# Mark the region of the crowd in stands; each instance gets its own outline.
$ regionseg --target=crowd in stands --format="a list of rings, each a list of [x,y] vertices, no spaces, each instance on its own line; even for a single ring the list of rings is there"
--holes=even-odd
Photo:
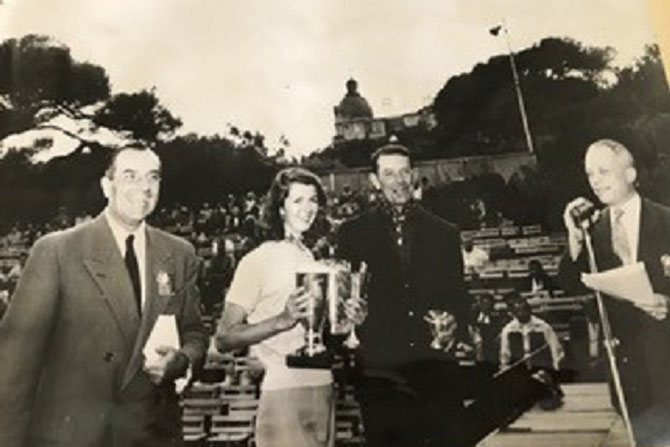
[[[524,361],[529,368],[544,368],[555,373],[559,369],[576,367],[575,343],[589,351],[581,357],[591,362],[598,354],[593,347],[597,329],[584,315],[582,303],[565,296],[554,282],[558,259],[564,248],[564,235],[547,233],[540,225],[516,225],[504,218],[489,219],[484,199],[476,197],[467,204],[469,229],[462,231],[462,248],[466,279],[473,300],[469,331],[471,338],[469,357],[489,365],[492,371]],[[239,260],[263,240],[262,210],[264,197],[253,190],[240,195],[229,194],[218,203],[204,203],[196,207],[179,205],[159,207],[151,218],[152,224],[190,240],[203,260],[201,283],[203,317],[212,329],[222,311],[225,293]],[[220,355],[211,350],[200,379],[184,397],[184,422],[186,431],[191,430],[198,436],[220,436],[228,430],[228,423],[240,415],[250,418],[256,404],[258,378],[251,373],[253,358]],[[72,217],[62,211],[50,221],[41,225],[30,223],[17,223],[0,238],[0,319],[5,310],[30,248],[36,239],[49,232],[66,228],[92,218],[88,216]],[[329,196],[329,215],[333,228],[378,200],[374,193],[353,190],[345,186],[340,193]],[[348,422],[340,427],[348,427],[342,438],[353,439],[362,435],[354,398],[342,399],[337,404],[343,408],[337,417]],[[244,392],[250,408],[241,408],[234,417],[222,413],[222,399],[233,392]],[[433,193],[425,183],[416,197],[429,206],[437,207]],[[332,252],[327,239],[320,251],[326,256]],[[253,436],[251,424],[247,424],[242,436]],[[204,400],[198,397],[198,393],[217,395]],[[585,336],[586,340],[574,340],[575,335]],[[575,319],[585,322],[575,327]],[[234,395],[231,402],[242,402]]]
[[[504,325],[513,319],[511,313],[488,315],[487,310],[497,306],[512,309],[513,305],[506,302],[504,295],[512,290],[547,297],[562,294],[552,279],[564,244],[563,235],[544,235],[539,225],[515,226],[507,219],[496,220],[498,226],[492,227],[487,219],[486,207],[482,198],[476,196],[466,208],[471,211],[469,219],[471,229],[462,232],[464,265],[467,280],[473,294],[473,337],[481,360],[500,362],[500,336]],[[219,203],[204,203],[197,207],[182,206],[160,207],[151,218],[152,224],[190,240],[204,261],[200,287],[202,295],[203,314],[216,319],[222,310],[224,294],[239,260],[264,239],[261,218],[264,196],[253,191],[238,195],[229,194]],[[92,218],[88,216],[71,217],[60,211],[55,218],[40,226],[29,223],[14,225],[10,231],[0,238],[0,302],[7,303],[19,276],[21,267],[33,242],[48,232],[65,228]],[[329,198],[329,215],[334,229],[345,219],[359,213],[378,199],[374,193],[353,190],[346,184],[339,194],[331,194]],[[417,195],[426,205],[436,207],[435,197],[425,181]],[[333,252],[329,240],[325,240],[319,250],[323,257]],[[483,327],[480,323],[485,320],[488,327]]]

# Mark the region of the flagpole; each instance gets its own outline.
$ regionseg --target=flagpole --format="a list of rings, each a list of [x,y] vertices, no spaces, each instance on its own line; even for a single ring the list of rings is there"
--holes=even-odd
[[[524,101],[519,78],[515,61],[515,56],[511,46],[510,37],[505,19],[503,17],[502,22],[502,26],[505,36],[505,40],[508,52],[513,78],[519,108],[527,147],[530,154],[534,154],[535,153],[529,125]]]

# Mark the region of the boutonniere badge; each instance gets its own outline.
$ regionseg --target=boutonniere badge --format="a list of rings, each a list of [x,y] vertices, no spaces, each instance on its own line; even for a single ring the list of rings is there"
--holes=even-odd
[[[663,254],[660,259],[662,267],[663,267],[664,276],[666,276],[670,277],[670,254]]]
[[[158,289],[159,296],[168,296],[172,294],[172,289],[170,277],[168,273],[160,269],[156,275],[156,281]]]

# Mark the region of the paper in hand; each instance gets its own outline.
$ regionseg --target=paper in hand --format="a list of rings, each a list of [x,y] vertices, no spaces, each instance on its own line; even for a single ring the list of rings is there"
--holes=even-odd
[[[155,364],[159,362],[161,357],[155,350],[162,346],[180,349],[180,344],[175,315],[159,315],[145,344],[143,351],[147,364]]]
[[[181,347],[179,339],[179,335],[177,327],[177,323],[175,315],[167,315],[163,314],[158,316],[156,321],[142,351],[145,356],[145,366],[157,366],[163,361],[163,357],[155,351],[160,347],[171,347],[177,350]],[[179,394],[188,382],[188,374],[185,379],[181,378],[175,381],[176,389]],[[188,373],[190,374],[190,368]]]
[[[582,281],[586,286],[612,296],[623,299],[640,306],[654,306],[656,302],[653,291],[644,263],[640,262],[597,273],[582,273]]]

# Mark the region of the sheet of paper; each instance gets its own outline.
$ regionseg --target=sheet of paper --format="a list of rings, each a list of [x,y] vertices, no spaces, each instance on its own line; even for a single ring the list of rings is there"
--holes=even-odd
[[[156,353],[156,349],[161,346],[172,347],[176,349],[180,349],[180,345],[176,319],[174,315],[159,315],[143,349],[143,353],[146,359],[147,363],[152,364],[156,362],[160,359],[160,355]]]
[[[653,306],[655,302],[653,291],[644,263],[640,262],[597,273],[582,273],[582,282],[588,287],[619,298],[624,299],[639,305]]]
[[[176,349],[180,349],[180,345],[176,317],[173,315],[159,315],[143,349],[146,365],[158,365],[162,360],[160,355],[156,353],[156,349],[161,346],[165,346],[172,347]],[[180,378],[175,381],[176,392],[181,393],[187,384],[191,374],[190,366],[185,378]]]

